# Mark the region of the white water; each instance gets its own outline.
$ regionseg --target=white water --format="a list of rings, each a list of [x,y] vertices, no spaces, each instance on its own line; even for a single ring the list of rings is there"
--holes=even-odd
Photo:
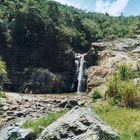
[[[84,61],[85,54],[79,54],[78,57],[80,58],[79,63],[80,64],[76,63],[77,65],[78,79],[77,77],[78,80],[77,93],[84,92],[82,91],[83,87],[82,89],[83,81],[84,71],[84,67],[85,59]],[[76,60],[76,62],[77,62],[77,61]]]

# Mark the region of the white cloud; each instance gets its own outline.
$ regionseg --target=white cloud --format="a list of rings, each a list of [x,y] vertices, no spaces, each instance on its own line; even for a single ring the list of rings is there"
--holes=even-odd
[[[123,13],[123,11],[127,5],[129,1],[130,0],[117,0],[113,2],[112,2],[109,0],[96,0],[96,10],[94,11],[102,13],[106,13],[106,12],[113,16],[117,16],[121,14],[122,11]]]
[[[55,0],[63,4],[68,4],[66,5],[77,7],[75,8],[80,8],[80,4],[79,0],[78,1],[76,0],[76,2],[73,2],[73,0]]]

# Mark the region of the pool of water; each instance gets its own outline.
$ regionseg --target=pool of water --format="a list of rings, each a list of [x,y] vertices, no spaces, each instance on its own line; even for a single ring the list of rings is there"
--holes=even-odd
[[[85,92],[78,93],[76,92],[74,93],[55,93],[51,94],[53,93],[40,94],[32,94],[35,95],[43,95],[46,96],[44,95],[48,96],[49,95],[54,96],[52,95],[57,96],[86,96],[88,94]]]

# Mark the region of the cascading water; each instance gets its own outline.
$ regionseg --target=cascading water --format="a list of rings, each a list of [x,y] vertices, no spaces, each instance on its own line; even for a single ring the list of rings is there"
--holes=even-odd
[[[76,56],[77,60],[75,61],[77,68],[77,78],[78,82],[77,87],[77,93],[84,92],[85,90],[85,85],[84,87],[85,83],[85,65],[84,67],[85,62],[84,58],[86,54],[76,54]]]

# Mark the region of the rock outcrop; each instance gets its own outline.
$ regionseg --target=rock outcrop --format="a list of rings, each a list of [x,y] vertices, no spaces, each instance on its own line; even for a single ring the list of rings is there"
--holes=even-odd
[[[140,40],[128,38],[129,39],[119,39],[114,41],[97,43],[93,43],[92,45],[98,53],[99,60],[98,65],[90,67],[88,70],[87,87],[87,91],[88,93],[97,88],[101,90],[104,95],[105,91],[105,83],[107,78],[117,67],[120,63],[127,63],[131,65],[133,69],[135,69],[136,71],[137,67],[138,61],[140,57]]]
[[[75,63],[75,52],[68,48],[63,46],[57,47],[52,47],[55,51],[51,50],[51,52],[44,46],[45,47],[40,47],[38,51],[36,53],[32,52],[37,50],[30,51],[28,55],[28,51],[23,49],[24,50],[17,50],[20,52],[16,52],[16,53],[13,59],[11,59],[11,56],[6,58],[2,55],[7,64],[8,74],[10,82],[6,83],[5,85],[5,89],[15,92],[22,92],[26,89],[28,89],[34,93],[59,93],[64,92],[62,93],[69,92],[73,92],[72,89],[72,85],[73,85],[76,68]],[[47,49],[43,51],[42,52],[43,49]]]
[[[139,23],[134,31],[134,36],[132,37],[136,38],[139,38],[140,36],[140,25]],[[140,17],[139,20],[140,22]]]
[[[68,92],[72,90],[71,88],[72,86],[72,78],[71,80],[67,77],[69,77],[69,73],[65,72],[67,73],[59,74],[55,74],[51,72],[47,69],[40,68],[36,68],[34,69],[25,69],[23,73],[21,73],[20,77],[24,77],[22,81],[22,78],[20,81],[22,82],[18,82],[13,80],[13,84],[15,83],[19,83],[20,85],[18,86],[22,88],[19,89],[24,93],[26,92],[28,93],[32,92],[33,93],[59,93]]]
[[[38,140],[114,140],[118,138],[118,133],[109,127],[104,124],[96,115],[96,114],[91,111],[90,109],[85,108],[75,107],[62,117],[47,127],[42,133]]]
[[[88,68],[91,66],[95,65],[97,63],[97,59],[98,59],[97,53],[94,48],[91,48],[86,54],[85,56],[86,66]]]

